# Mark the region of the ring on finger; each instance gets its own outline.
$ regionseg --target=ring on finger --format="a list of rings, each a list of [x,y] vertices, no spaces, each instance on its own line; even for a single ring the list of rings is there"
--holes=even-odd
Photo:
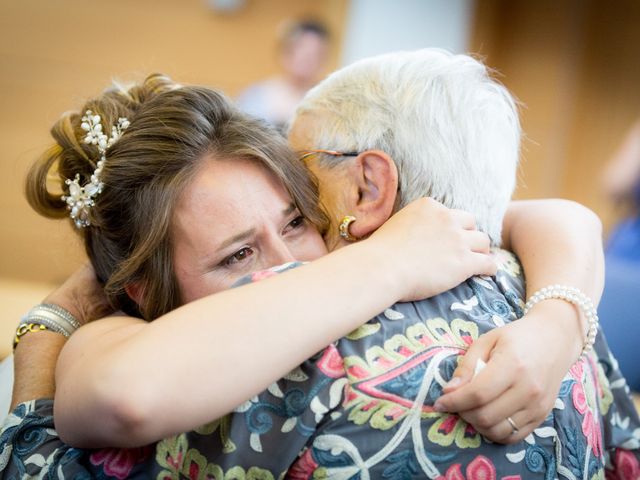
[[[512,428],[511,435],[517,434],[519,431],[519,429],[517,425],[514,420],[510,417],[507,417],[506,420],[510,425]]]

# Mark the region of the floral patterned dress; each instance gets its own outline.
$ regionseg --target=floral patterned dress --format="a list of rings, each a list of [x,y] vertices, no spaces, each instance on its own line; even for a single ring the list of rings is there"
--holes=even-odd
[[[41,400],[20,405],[8,418],[1,433],[0,470],[7,479],[32,475],[44,478],[108,478],[273,479],[277,478],[396,479],[432,478],[452,480],[493,479],[640,479],[640,422],[623,379],[601,333],[598,337],[594,352],[576,362],[564,378],[554,408],[542,425],[523,441],[509,446],[489,442],[456,415],[436,412],[433,406],[469,345],[482,334],[521,317],[524,291],[520,266],[512,255],[500,251],[501,266],[496,277],[474,277],[449,291],[425,301],[396,304],[313,357],[229,415],[196,430],[162,440],[153,446],[135,449],[83,451],[62,444],[53,429],[51,401]],[[261,272],[246,281],[259,280],[276,272]]]

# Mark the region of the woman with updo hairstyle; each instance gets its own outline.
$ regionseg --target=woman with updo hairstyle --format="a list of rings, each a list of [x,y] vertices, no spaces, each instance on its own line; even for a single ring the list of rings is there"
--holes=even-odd
[[[220,94],[210,89],[195,87],[181,87],[162,74],[150,75],[141,85],[127,89],[118,86],[86,104],[84,109],[100,115],[103,126],[116,125],[119,118],[127,118],[130,124],[125,133],[109,150],[108,159],[102,172],[102,182],[107,186],[89,211],[89,226],[76,229],[83,239],[87,254],[114,308],[150,320],[177,308],[182,302],[173,270],[171,245],[169,232],[174,206],[185,185],[191,178],[205,155],[248,158],[263,165],[285,184],[301,213],[322,232],[326,227],[326,216],[319,210],[317,191],[305,167],[288,148],[285,140],[264,123],[241,114]],[[96,147],[83,141],[86,133],[81,127],[82,112],[66,113],[53,127],[51,132],[56,144],[30,171],[26,187],[28,201],[37,212],[52,218],[68,217],[69,211],[59,192],[65,181],[79,175],[82,186],[88,181],[96,168],[98,153]],[[127,294],[126,286],[135,283],[144,294],[136,305]],[[61,185],[50,192],[47,179],[53,167],[57,170]]]

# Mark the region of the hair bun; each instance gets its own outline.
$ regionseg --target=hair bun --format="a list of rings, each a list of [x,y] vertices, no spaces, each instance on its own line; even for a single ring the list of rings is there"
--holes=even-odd
[[[155,73],[150,75],[141,83],[129,87],[116,82],[98,97],[91,99],[77,112],[67,112],[52,126],[51,134],[55,142],[31,168],[27,175],[25,187],[27,200],[35,211],[46,217],[53,218],[62,218],[68,215],[67,204],[60,197],[68,191],[64,181],[79,175],[81,184],[86,184],[96,168],[100,155],[95,145],[85,144],[86,131],[81,128],[82,118],[86,111],[90,110],[101,117],[103,128],[107,131],[123,117],[132,121],[140,107],[148,101],[163,93],[181,87],[166,75]],[[52,185],[50,173],[57,173],[57,185]]]

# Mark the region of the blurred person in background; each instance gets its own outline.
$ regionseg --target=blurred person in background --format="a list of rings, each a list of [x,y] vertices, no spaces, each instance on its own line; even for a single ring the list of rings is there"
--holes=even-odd
[[[247,113],[266,120],[282,132],[294,112],[295,108],[307,91],[319,81],[326,67],[330,37],[328,30],[321,22],[310,19],[288,24],[280,39],[278,54],[278,60],[282,73],[278,75],[251,86],[238,96],[237,105]]]
[[[625,139],[606,167],[604,175],[604,184],[606,192],[613,201],[620,204],[628,205],[631,210],[630,215],[615,227],[609,238],[606,250],[608,258],[626,262],[635,262],[640,269],[640,119],[629,130]]]
[[[606,273],[605,278],[605,288],[600,307],[600,317],[603,328],[607,335],[610,345],[618,360],[620,367],[632,390],[640,393],[640,356],[637,343],[640,336],[640,119],[628,131],[623,142],[611,158],[604,171],[604,187],[611,200],[628,211],[627,216],[615,226],[608,239],[605,252]]]

